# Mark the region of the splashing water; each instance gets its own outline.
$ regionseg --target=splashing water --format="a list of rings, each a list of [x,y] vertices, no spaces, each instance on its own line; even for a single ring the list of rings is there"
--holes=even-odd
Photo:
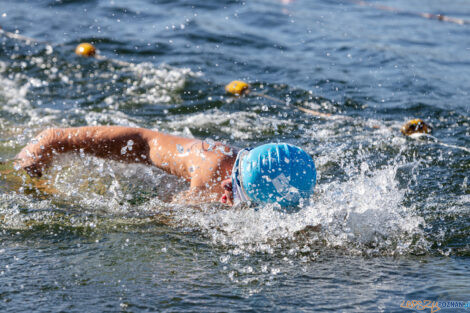
[[[309,245],[313,252],[320,248],[340,248],[352,253],[381,254],[404,254],[427,250],[427,246],[422,229],[425,224],[424,219],[402,204],[405,191],[398,188],[395,177],[398,166],[390,166],[372,173],[359,175],[344,182],[333,182],[318,186],[311,203],[298,212],[289,214],[277,211],[268,206],[256,210],[250,209],[228,210],[205,212],[196,212],[184,218],[183,222],[198,228],[204,229],[216,244],[228,245],[238,251],[257,252],[261,251],[271,253],[279,247],[279,242],[292,242],[298,251]],[[417,237],[424,239],[419,245],[414,244]]]
[[[127,95],[131,96],[133,100],[138,103],[153,104],[176,102],[180,102],[179,92],[183,89],[187,77],[199,77],[203,74],[201,72],[195,73],[188,69],[187,68],[179,69],[166,65],[162,65],[158,68],[155,68],[151,63],[142,63],[138,64],[130,64],[127,68],[123,68],[124,71],[131,72],[136,78],[131,85],[123,92]]]

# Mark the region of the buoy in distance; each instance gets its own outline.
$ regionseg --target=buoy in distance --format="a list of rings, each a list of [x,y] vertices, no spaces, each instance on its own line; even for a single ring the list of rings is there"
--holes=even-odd
[[[77,55],[87,57],[91,57],[95,56],[96,52],[96,50],[94,46],[92,44],[88,43],[81,43],[76,47],[75,52]]]
[[[226,85],[225,88],[226,92],[238,96],[243,95],[249,92],[250,85],[248,83],[241,81],[235,80]]]
[[[420,119],[414,119],[407,122],[402,126],[401,131],[404,135],[408,136],[413,134],[416,133],[425,133],[427,134],[431,132],[431,127],[425,123],[425,122]]]

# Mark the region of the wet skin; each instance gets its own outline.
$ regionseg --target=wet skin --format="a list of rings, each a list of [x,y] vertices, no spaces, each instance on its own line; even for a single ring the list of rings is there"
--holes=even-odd
[[[190,189],[186,195],[189,200],[192,196],[214,194],[219,201],[229,205],[233,204],[231,177],[232,168],[236,158],[236,152],[230,146],[219,143],[211,144],[200,140],[171,135],[147,129],[116,126],[93,126],[91,127],[63,128],[52,128],[44,130],[17,155],[17,164],[32,176],[41,176],[43,171],[49,166],[57,155],[70,152],[81,152],[103,158],[129,163],[139,163],[157,167],[169,173],[183,178],[190,182]]]

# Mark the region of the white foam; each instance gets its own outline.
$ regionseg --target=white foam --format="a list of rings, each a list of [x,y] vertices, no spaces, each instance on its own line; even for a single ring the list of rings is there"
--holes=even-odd
[[[129,87],[125,90],[125,94],[132,96],[133,102],[137,103],[154,104],[177,102],[181,101],[179,93],[183,88],[188,77],[197,77],[203,74],[193,72],[188,68],[176,68],[166,65],[161,65],[157,68],[150,63],[145,63],[133,64],[131,63],[122,70],[132,72],[135,77],[135,79]]]
[[[38,85],[45,83],[37,79],[31,78],[24,74],[20,73],[16,73],[8,76],[8,79],[0,74],[0,99],[4,100],[0,102],[0,110],[19,117],[22,119],[26,117],[27,119],[24,125],[15,125],[18,127],[24,127],[29,128],[47,125],[49,125],[60,117],[61,112],[62,111],[48,108],[35,108],[28,99],[28,93],[30,93],[30,89]]]
[[[405,191],[398,188],[395,178],[397,167],[389,166],[375,172],[356,176],[345,182],[334,182],[318,186],[312,204],[295,213],[288,214],[277,211],[268,206],[256,211],[252,209],[238,210],[223,210],[212,212],[196,212],[183,218],[182,222],[204,230],[212,239],[214,243],[231,246],[244,251],[257,251],[272,252],[280,241],[291,241],[295,243],[298,233],[311,227],[320,226],[320,232],[308,232],[308,236],[301,245],[321,242],[333,248],[342,248],[361,253],[371,248],[371,252],[397,254],[406,253],[412,249],[412,236],[422,235],[421,227],[425,221],[402,204]]]
[[[176,120],[169,122],[168,125],[170,128],[178,130],[186,127],[190,124],[192,128],[211,129],[217,129],[217,133],[223,133],[233,139],[240,140],[253,140],[266,133],[275,132],[282,127],[284,132],[295,128],[295,123],[288,120],[280,120],[274,117],[265,117],[253,112],[242,111],[230,112],[225,112],[218,109],[213,109],[203,113],[181,116],[176,116]]]
[[[18,74],[13,75],[13,79],[9,79],[2,76],[0,76],[0,95],[3,99],[0,104],[1,105],[1,109],[11,114],[17,114],[21,115],[27,110],[31,110],[31,105],[26,96],[31,86],[32,85],[28,82],[22,85],[18,82],[23,78],[24,78],[22,74]]]
[[[2,219],[2,229],[27,229],[31,227],[32,222],[41,222],[45,223],[56,222],[60,219],[53,217],[58,213],[51,210],[53,206],[52,201],[48,200],[41,200],[31,201],[30,197],[14,192],[8,193],[0,193],[0,215]]]
[[[133,127],[140,127],[144,122],[134,117],[131,117],[124,113],[120,111],[111,110],[107,110],[103,112],[97,112],[81,110],[83,112],[83,116],[86,121],[86,126],[111,125],[117,125]]]

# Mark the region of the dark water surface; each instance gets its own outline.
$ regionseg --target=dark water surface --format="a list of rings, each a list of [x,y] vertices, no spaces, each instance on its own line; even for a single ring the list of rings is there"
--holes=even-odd
[[[406,13],[395,13],[344,1],[211,1],[0,1],[0,25],[6,30],[37,39],[37,43],[0,36],[0,158],[7,163],[0,165],[0,312],[186,312],[207,311],[410,312],[400,306],[403,300],[470,300],[470,136],[469,93],[470,79],[470,25],[441,22]],[[39,131],[47,127],[63,127],[86,125],[122,125],[151,128],[179,135],[214,139],[244,147],[277,140],[299,144],[315,158],[319,177],[312,204],[290,215],[266,207],[257,210],[232,210],[216,204],[189,206],[167,203],[168,198],[187,187],[184,182],[152,168],[114,163],[76,154],[60,158],[39,182],[16,173],[10,161]],[[470,20],[470,4],[466,1],[399,1],[378,2],[408,12],[429,12]],[[237,78],[251,82],[253,90],[284,100],[285,104],[254,96],[236,99],[225,94],[224,85]],[[420,117],[433,126],[432,136],[405,138],[398,132],[403,122]],[[106,59],[83,59],[72,54],[77,43],[92,41]],[[293,105],[343,116],[337,119],[319,118],[297,110]]]

